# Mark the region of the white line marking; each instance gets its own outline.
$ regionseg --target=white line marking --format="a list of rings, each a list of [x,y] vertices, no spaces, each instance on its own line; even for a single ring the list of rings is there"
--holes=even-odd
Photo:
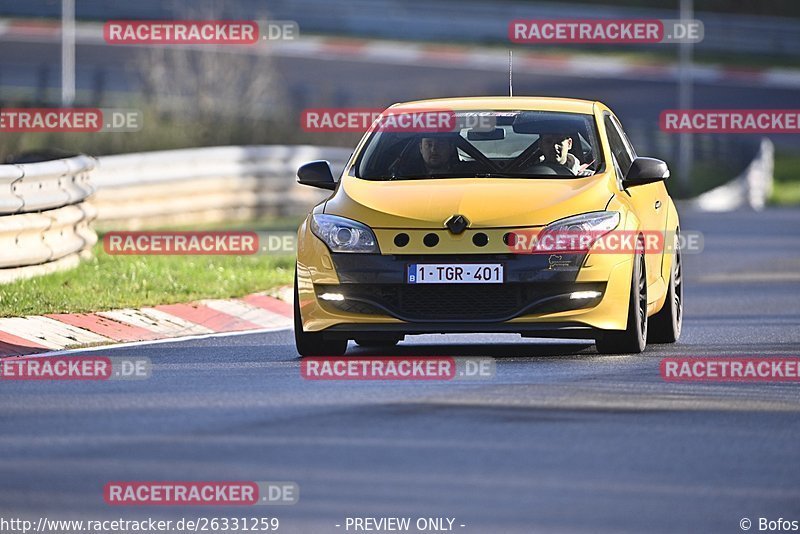
[[[117,344],[79,348],[51,351],[21,356],[19,358],[33,358],[72,354],[77,353],[102,351],[120,348],[141,346],[164,343],[169,343],[192,340],[231,336],[237,336],[249,334],[270,333],[288,330],[292,330],[292,326],[281,326],[283,327],[267,328],[254,330],[231,332],[223,332],[208,334],[203,334],[153,340],[127,342]],[[9,356],[6,358],[17,358],[19,356]]]
[[[702,283],[748,282],[762,282],[766,283],[783,282],[796,282],[800,281],[800,273],[796,272],[735,272],[733,273],[717,273],[699,276],[698,280]]]

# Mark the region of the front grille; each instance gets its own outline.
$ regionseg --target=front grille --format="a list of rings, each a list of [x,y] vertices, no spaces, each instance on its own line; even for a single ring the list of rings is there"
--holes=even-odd
[[[496,321],[507,320],[521,314],[548,313],[584,307],[598,303],[600,298],[590,301],[569,300],[569,292],[581,290],[591,290],[604,291],[604,283],[519,283],[515,284],[350,284],[317,286],[318,294],[329,292],[343,293],[344,301],[326,301],[325,304],[345,312],[375,315],[390,315],[407,321]]]

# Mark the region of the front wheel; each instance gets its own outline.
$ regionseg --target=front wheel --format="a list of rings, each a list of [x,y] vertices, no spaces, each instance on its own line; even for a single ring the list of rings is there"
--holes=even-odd
[[[674,343],[679,339],[682,327],[683,307],[683,292],[682,277],[681,254],[679,246],[676,242],[675,254],[672,267],[667,296],[664,304],[661,310],[650,318],[650,328],[647,341],[655,343]]]
[[[648,324],[647,309],[647,284],[644,252],[640,251],[635,254],[633,268],[626,330],[620,331],[605,331],[600,333],[596,339],[596,347],[598,352],[602,354],[623,354],[640,353],[644,350],[646,345]]]
[[[294,329],[296,349],[301,356],[341,356],[346,352],[348,343],[346,339],[327,339],[323,332],[304,332],[300,312],[298,285],[297,284],[297,272],[295,272],[294,287]]]

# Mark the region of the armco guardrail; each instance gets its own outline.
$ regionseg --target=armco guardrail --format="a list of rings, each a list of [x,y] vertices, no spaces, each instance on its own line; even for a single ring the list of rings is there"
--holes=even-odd
[[[249,219],[264,216],[282,216],[303,213],[314,203],[326,196],[325,192],[297,185],[295,177],[298,166],[311,160],[324,159],[331,161],[335,173],[340,173],[351,153],[347,148],[299,146],[236,146],[186,149],[101,157],[93,174],[93,181],[99,189],[92,201],[98,211],[97,221],[117,229],[136,229],[156,226],[189,224],[234,219]]]
[[[96,160],[85,156],[39,163],[0,165],[0,283],[74,267],[98,240],[90,222],[97,220],[119,229],[253,218],[265,215],[281,216],[304,212],[312,204],[324,197],[326,193],[296,185],[295,172],[300,165],[314,159],[330,160],[336,173],[340,173],[350,154],[348,149],[305,146],[231,146],[151,152],[102,157]],[[90,204],[85,200],[95,192]]]
[[[84,201],[95,191],[89,179],[89,173],[95,164],[95,160],[86,156],[75,157],[38,163],[0,165],[0,264],[0,283],[47,273],[76,266],[81,257],[88,254],[97,237],[90,224],[96,214],[95,209]]]

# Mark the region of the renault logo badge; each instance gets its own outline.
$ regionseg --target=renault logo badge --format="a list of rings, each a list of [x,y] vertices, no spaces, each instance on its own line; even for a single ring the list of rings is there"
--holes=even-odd
[[[465,216],[459,214],[455,214],[446,221],[445,225],[451,233],[455,234],[459,234],[463,233],[468,226],[469,222]]]

